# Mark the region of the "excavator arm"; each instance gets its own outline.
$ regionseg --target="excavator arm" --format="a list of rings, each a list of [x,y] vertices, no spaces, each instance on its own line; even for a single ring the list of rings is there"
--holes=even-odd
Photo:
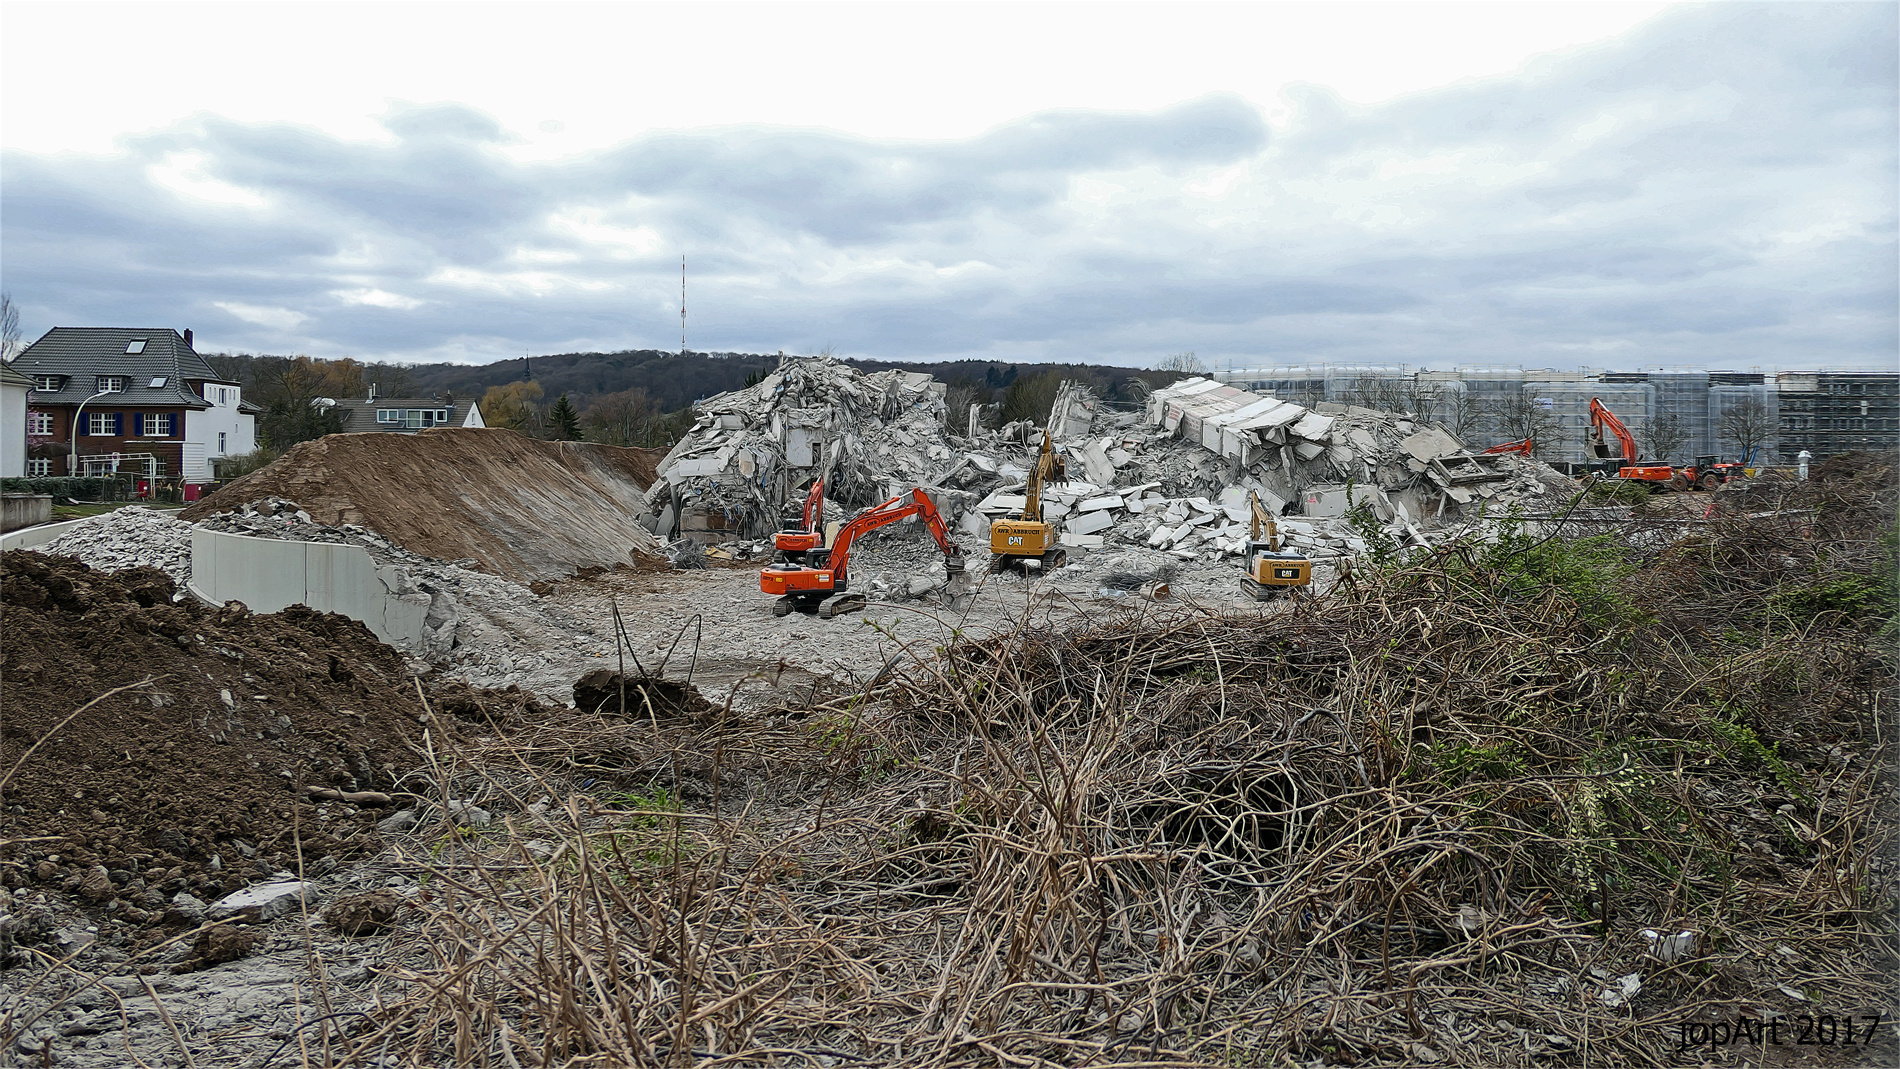
[[[951,596],[960,596],[965,562],[961,548],[954,542],[940,513],[924,490],[918,488],[859,513],[841,527],[830,550],[815,550],[795,560],[780,560],[760,572],[761,591],[778,596],[773,615],[784,616],[792,611],[813,612],[828,620],[838,612],[852,610],[864,603],[863,595],[848,593],[849,556],[856,540],[871,531],[912,516],[919,516],[944,554]]]
[[[1028,478],[1026,490],[1025,505],[1021,518],[1030,521],[1040,521],[1042,517],[1041,493],[1045,482],[1066,482],[1066,467],[1061,457],[1055,452],[1052,430],[1045,430],[1036,463]]]
[[[1528,438],[1523,440],[1499,444],[1484,450],[1484,454],[1514,454],[1528,457],[1533,455],[1535,447],[1535,439]]]
[[[1600,459],[1610,459],[1618,457],[1619,453],[1611,452],[1608,444],[1604,439],[1604,432],[1606,428],[1613,434],[1620,446],[1620,457],[1625,465],[1636,465],[1638,458],[1638,451],[1634,437],[1623,422],[1597,398],[1592,398],[1589,409],[1590,419],[1590,433],[1589,442],[1593,455]]]
[[[1249,496],[1251,511],[1250,541],[1256,543],[1265,541],[1271,550],[1276,552],[1280,550],[1281,546],[1277,523],[1268,511],[1261,503],[1257,492],[1251,492]]]
[[[892,498],[859,514],[840,528],[829,556],[830,569],[840,577],[839,587],[843,586],[842,577],[846,574],[849,554],[855,540],[871,531],[912,516],[919,515],[954,571],[962,570],[962,549],[951,539],[946,525],[930,497],[921,489],[914,489],[908,494]]]

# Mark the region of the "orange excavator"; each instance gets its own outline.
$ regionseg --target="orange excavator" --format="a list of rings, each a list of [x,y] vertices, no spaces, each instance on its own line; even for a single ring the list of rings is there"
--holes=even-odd
[[[1617,478],[1650,482],[1652,490],[1660,489],[1674,478],[1676,471],[1670,464],[1639,464],[1639,451],[1634,437],[1625,424],[1598,398],[1592,398],[1589,409],[1590,427],[1587,443],[1593,456],[1599,459],[1621,459]],[[1617,444],[1613,447],[1605,439],[1606,429],[1614,436]]]
[[[802,563],[809,552],[824,547],[823,515],[825,476],[821,475],[814,483],[807,497],[799,526],[792,527],[788,515],[786,527],[775,533],[774,545],[780,562]]]
[[[760,588],[764,593],[778,596],[772,610],[775,616],[787,616],[794,610],[828,619],[840,612],[854,611],[865,604],[864,595],[848,591],[848,560],[853,541],[871,531],[912,516],[920,516],[945,556],[945,566],[954,593],[965,571],[962,550],[951,538],[945,523],[927,494],[919,488],[859,513],[840,528],[831,547],[792,551],[802,554],[801,560],[778,560],[760,572]]]
[[[1523,440],[1499,444],[1484,450],[1484,454],[1514,454],[1529,457],[1533,455],[1535,447],[1535,439],[1527,438]]]
[[[1590,435],[1588,440],[1593,456],[1602,459],[1621,459],[1618,478],[1645,482],[1651,491],[1703,489],[1712,490],[1722,483],[1741,474],[1742,465],[1719,463],[1716,456],[1699,456],[1693,465],[1679,469],[1667,463],[1641,463],[1634,438],[1622,421],[1597,398],[1593,398],[1590,407]],[[1606,428],[1617,438],[1618,447],[1614,449],[1603,439]]]

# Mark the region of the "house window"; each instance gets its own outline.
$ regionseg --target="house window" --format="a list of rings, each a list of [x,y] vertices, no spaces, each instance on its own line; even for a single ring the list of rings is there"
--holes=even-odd
[[[26,463],[26,476],[31,477],[47,477],[51,475],[51,460],[43,458],[29,458]]]
[[[141,354],[145,349],[148,339],[135,339],[128,342],[125,353],[130,354]]]
[[[125,387],[125,376],[97,376],[95,390],[102,393],[115,392],[122,392]]]
[[[393,409],[378,409],[376,415],[376,422],[380,424],[392,424],[401,422],[401,411]]]
[[[51,436],[53,432],[53,416],[51,412],[37,411],[29,411],[27,418],[27,434],[35,436]]]
[[[98,436],[112,436],[118,433],[118,414],[94,412],[88,414],[88,434]]]
[[[227,432],[218,432],[218,453],[224,456],[227,452]]]
[[[62,388],[64,376],[54,375],[34,376],[35,386],[36,391],[49,393],[57,392]]]
[[[173,434],[172,425],[172,415],[168,413],[151,413],[144,416],[144,434],[149,437],[168,437]]]
[[[168,377],[164,376],[157,376],[151,378],[148,383],[148,388],[162,388],[168,383]]]

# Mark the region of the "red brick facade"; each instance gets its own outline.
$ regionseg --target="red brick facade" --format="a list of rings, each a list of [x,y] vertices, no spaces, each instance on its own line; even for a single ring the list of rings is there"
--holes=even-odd
[[[95,403],[85,406],[80,416],[86,425],[76,441],[82,469],[87,458],[116,453],[122,455],[121,471],[142,470],[143,458],[133,459],[134,454],[150,454],[158,458],[160,478],[176,478],[182,469],[186,408],[126,407]],[[69,436],[75,409],[70,406],[33,406],[29,395],[29,430],[33,425],[32,413],[51,413],[53,426],[50,441],[65,444],[76,440]],[[34,457],[50,459],[50,475],[67,475],[69,453],[64,449],[49,457],[45,448],[35,451]],[[115,433],[92,434],[96,416],[105,417],[104,426]],[[44,435],[29,435],[30,439],[44,439]]]

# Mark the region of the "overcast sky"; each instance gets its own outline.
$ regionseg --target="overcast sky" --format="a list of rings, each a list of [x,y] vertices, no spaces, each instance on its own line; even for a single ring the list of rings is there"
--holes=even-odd
[[[1897,349],[1896,204],[1900,33],[1894,4],[741,5],[7,4],[0,11],[0,267],[30,339],[53,325],[190,326],[201,350],[481,362],[529,353],[679,346],[680,255],[689,258],[687,343],[692,349],[1143,363],[1186,349],[1221,367],[1302,362],[1733,368],[1895,367]]]

